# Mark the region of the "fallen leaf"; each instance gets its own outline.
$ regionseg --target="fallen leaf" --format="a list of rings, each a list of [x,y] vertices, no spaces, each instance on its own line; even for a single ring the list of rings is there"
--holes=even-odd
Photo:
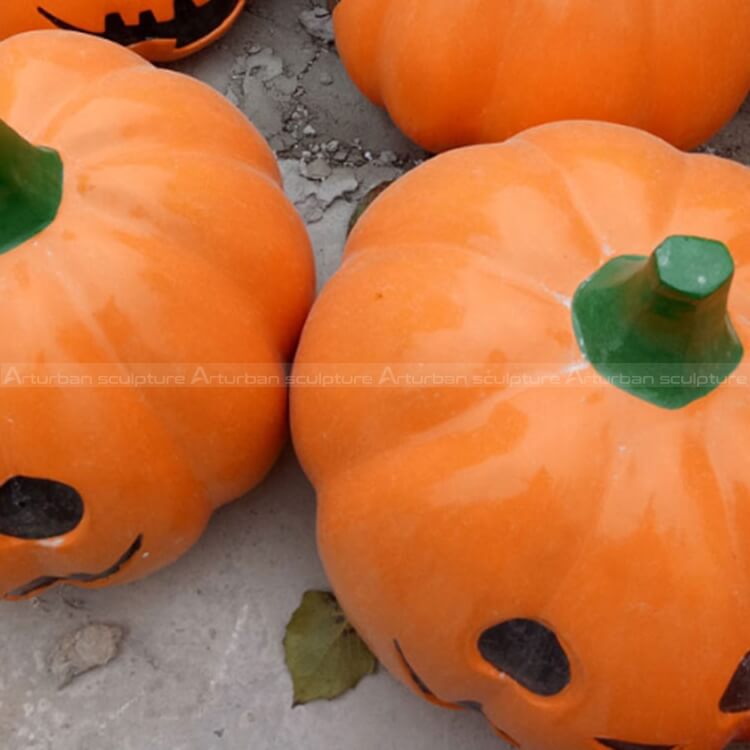
[[[364,677],[375,672],[377,668],[377,660],[348,621],[332,593],[319,591],[308,591],[304,595],[300,606],[293,615],[287,627],[284,642],[286,662],[293,682],[295,706],[322,699],[331,700],[354,688]]]

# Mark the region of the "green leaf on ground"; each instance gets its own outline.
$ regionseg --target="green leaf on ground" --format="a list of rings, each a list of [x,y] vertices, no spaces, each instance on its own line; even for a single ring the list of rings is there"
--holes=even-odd
[[[304,595],[300,606],[293,615],[287,627],[284,642],[286,663],[294,685],[294,706],[301,705],[317,700],[331,700],[354,688],[364,677],[375,672],[377,668],[377,660],[347,620],[336,599],[330,592],[308,591]]]

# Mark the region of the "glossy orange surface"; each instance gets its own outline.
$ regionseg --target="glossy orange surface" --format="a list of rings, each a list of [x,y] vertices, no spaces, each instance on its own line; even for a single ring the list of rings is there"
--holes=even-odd
[[[152,61],[169,61],[187,56],[205,47],[223,35],[239,17],[247,0],[7,0],[0,11],[0,39],[28,31],[46,29],[64,29],[91,33],[127,45]]]
[[[643,128],[687,149],[706,140],[732,117],[750,88],[750,3],[743,0],[469,0],[339,0],[334,17],[337,46],[350,75],[368,98],[387,108],[397,125],[411,138],[429,150],[438,151],[461,145],[502,140],[532,126],[565,119],[598,119]]]
[[[687,155],[644,133],[619,126],[580,122],[541,126],[503,144],[467,148],[434,158],[393,184],[367,211],[350,236],[343,265],[315,304],[303,333],[295,371],[308,384],[292,390],[293,433],[298,454],[318,493],[320,553],[337,595],[350,618],[383,663],[411,688],[438,704],[479,703],[493,726],[530,750],[602,750],[594,738],[698,750],[720,750],[732,738],[750,734],[750,713],[721,713],[719,702],[750,645],[750,480],[747,445],[750,434],[750,373],[743,361],[734,382],[675,412],[649,404],[598,378],[575,341],[569,302],[580,283],[615,255],[648,254],[669,235],[696,235],[726,242],[737,267],[728,309],[746,349],[750,341],[750,170],[709,155]],[[482,658],[477,640],[485,630],[515,617],[536,620],[555,632],[570,662],[571,681],[553,697],[536,696]],[[343,385],[315,386],[315,377],[346,375]],[[355,373],[372,380],[352,385]],[[442,377],[467,378],[453,386]]]
[[[0,319],[4,333],[0,338],[0,482],[17,475],[53,479],[75,487],[84,499],[85,514],[78,528],[61,537],[37,541],[0,536],[0,596],[35,579],[107,571],[141,536],[141,549],[117,574],[95,584],[127,582],[175,560],[199,537],[212,511],[259,483],[275,459],[286,434],[286,394],[282,366],[290,358],[314,291],[313,259],[304,226],[283,192],[273,152],[243,115],[209,87],[179,74],[157,70],[139,56],[108,42],[68,32],[33,32],[0,43],[0,118],[34,144],[50,146],[60,153],[65,168],[62,206],[55,221],[37,236],[0,256]],[[243,372],[276,381],[270,387],[249,387],[230,379]],[[151,385],[130,388],[128,377],[152,377]],[[73,377],[93,377],[96,387],[77,387]],[[184,375],[186,382],[159,380]]]

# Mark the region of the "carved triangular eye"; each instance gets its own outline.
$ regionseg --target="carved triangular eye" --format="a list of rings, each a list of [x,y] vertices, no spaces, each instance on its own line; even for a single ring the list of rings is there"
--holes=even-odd
[[[750,652],[743,659],[734,674],[719,704],[720,710],[724,713],[737,713],[750,710]]]
[[[531,692],[541,696],[552,696],[561,692],[568,684],[571,678],[569,661],[557,637],[550,629],[538,622],[526,619],[513,619],[489,628],[479,638],[478,647],[483,658],[501,672],[505,673]]]
[[[7,480],[0,488],[0,534],[22,539],[44,539],[62,535],[70,532],[80,523],[84,512],[83,500],[78,492],[71,486],[52,480],[20,476],[16,476]]]

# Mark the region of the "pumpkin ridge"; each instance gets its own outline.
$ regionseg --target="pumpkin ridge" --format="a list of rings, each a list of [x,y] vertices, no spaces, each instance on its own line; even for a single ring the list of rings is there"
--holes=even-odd
[[[71,312],[70,317],[75,320],[84,321],[91,336],[91,340],[102,353],[108,354],[107,363],[116,366],[122,374],[128,375],[133,372],[125,360],[118,358],[114,345],[94,316],[87,314],[90,310],[81,297],[81,286],[74,286],[72,280],[79,277],[70,274],[71,260],[70,255],[56,252],[52,246],[49,253],[44,253],[48,264],[46,275],[50,283],[54,285],[67,303]],[[144,397],[144,389],[136,388],[126,388],[132,395],[133,403],[141,403],[148,416],[148,426],[152,433],[157,432],[160,446],[166,443],[171,447],[173,461],[179,461],[183,472],[190,480],[192,486],[201,490],[201,504],[208,505],[208,493],[205,484],[194,472],[192,463],[181,444],[167,427],[166,421],[148,402]],[[68,538],[69,543],[74,547],[79,536],[83,534],[86,526],[91,524],[91,510],[85,514],[83,523]],[[73,363],[84,364],[77,361],[75,352],[70,351],[71,357],[66,357],[62,360]],[[14,455],[10,460],[4,456],[3,464],[13,465],[17,459]],[[43,314],[38,316],[37,323],[47,329]],[[69,346],[58,343],[61,352],[68,353]],[[209,513],[204,509],[204,527],[208,520]],[[19,554],[23,554],[26,550],[16,544]],[[5,539],[0,539],[0,551],[5,545]],[[99,399],[95,388],[94,389],[94,403]],[[54,234],[47,241],[54,246]],[[85,498],[90,505],[92,498]],[[63,581],[57,581],[53,586],[57,585]]]
[[[284,196],[284,191],[275,176],[267,172],[262,165],[254,164],[244,159],[223,154],[212,154],[206,155],[200,148],[187,148],[185,149],[175,149],[174,153],[178,153],[194,162],[217,163],[221,166],[246,172],[273,187],[279,195]],[[97,169],[116,168],[124,165],[118,161],[123,158],[127,158],[129,165],[140,166],[149,166],[148,162],[139,160],[156,157],[167,162],[170,156],[164,154],[164,147],[153,143],[140,149],[132,150],[124,145],[121,150],[111,150],[107,159],[92,155],[91,159],[96,163],[89,165]],[[85,160],[80,158],[79,165],[89,166]],[[131,186],[123,186],[127,190]]]
[[[70,274],[71,264],[75,262],[67,253],[64,264],[60,262],[60,254],[53,251],[49,256],[50,262],[59,267],[55,277],[71,308],[78,313],[77,318],[84,322],[93,340],[106,357],[108,363],[117,366],[120,372],[127,376],[133,376],[132,364],[121,356],[116,346],[101,323],[92,312],[87,299],[83,294],[85,288],[84,284],[73,285],[70,280],[81,278]],[[197,485],[201,486],[207,495],[206,483],[196,475],[193,464],[184,446],[167,426],[167,422],[146,396],[148,389],[138,388],[128,388],[153,418],[152,423],[161,426],[163,433],[179,456],[189,475]]]
[[[674,183],[673,187],[669,194],[663,197],[670,200],[670,207],[668,218],[665,216],[665,224],[660,227],[659,233],[663,239],[673,235],[681,234],[681,232],[671,230],[670,228],[675,226],[678,212],[683,201],[689,184],[694,177],[693,173],[695,168],[693,163],[690,160],[687,153],[678,152],[680,158],[678,162],[680,164],[679,177]],[[640,250],[631,248],[626,251],[641,254],[649,252],[654,248],[643,248]]]
[[[217,477],[197,472],[195,460],[196,447],[177,436],[175,424],[152,399],[150,387],[130,386],[126,389],[135,392],[136,397],[153,417],[154,423],[160,425],[195,484],[201,487],[207,501],[215,508],[236,498],[236,494],[227,495],[222,489],[220,499],[211,494],[209,485],[220,486],[220,481]],[[105,356],[107,364],[116,365],[125,376],[135,375],[132,365],[142,361],[133,362],[131,356],[127,358],[94,314],[78,316],[87,322],[87,327]],[[235,280],[231,285],[235,292],[234,297],[248,316],[256,321],[253,330],[256,337],[254,345],[266,349],[280,367],[281,357],[280,352],[268,335],[269,327],[255,305],[248,304],[250,298]],[[73,306],[83,312],[89,312],[94,309],[89,303],[91,278],[88,283],[81,285],[75,293],[66,285],[66,290]],[[193,254],[194,263],[200,265],[202,274],[208,274],[225,282],[232,278],[212,266],[208,260]],[[107,247],[117,244],[125,258],[133,253],[133,249],[123,243],[113,234]],[[168,248],[176,257],[185,255],[175,243],[159,242],[164,252]],[[66,265],[59,276],[70,277],[70,269],[77,261],[67,254]],[[205,435],[194,435],[195,445],[202,445],[205,440]],[[83,303],[78,304],[77,299],[85,299]],[[85,277],[83,273],[75,278]],[[84,273],[85,265],[81,264]]]
[[[476,120],[474,142],[493,141],[497,139],[485,135],[492,130],[488,120],[493,116],[492,107],[495,102],[506,102],[508,98],[507,94],[508,88],[513,86],[510,82],[504,82],[502,78],[506,75],[507,57],[504,52],[505,46],[510,39],[512,43],[516,43],[516,32],[514,28],[518,26],[518,14],[513,14],[513,24],[501,24],[503,30],[504,38],[497,43],[497,48],[503,51],[498,56],[498,62],[495,66],[491,85],[487,88],[488,94],[483,97],[478,97],[478,106],[476,114]],[[504,116],[505,120],[509,119],[511,113],[506,110]],[[514,29],[514,33],[511,33],[510,29]]]
[[[737,491],[726,478],[733,473],[728,467],[726,452],[720,449],[720,440],[711,439],[711,433],[725,434],[727,427],[726,420],[720,417],[718,410],[706,411],[701,433],[706,436],[706,454],[722,498],[721,509],[721,517],[725,526],[725,536],[732,558],[736,561],[735,568],[736,574],[742,578],[743,590],[750,591],[750,559],[747,554],[743,554],[742,535],[740,531],[743,524],[738,520],[737,507],[740,502]],[[750,435],[750,423],[744,432]],[[735,434],[740,439],[739,429]]]
[[[470,153],[480,154],[484,150],[509,158],[516,162],[523,161],[527,152],[532,154],[548,180],[556,181],[556,195],[560,195],[560,201],[570,207],[568,214],[574,226],[584,232],[588,239],[586,252],[574,248],[581,264],[593,271],[600,262],[607,259],[602,250],[604,234],[582,208],[582,202],[577,196],[577,192],[564,178],[562,168],[552,160],[541,146],[527,137],[518,136],[505,143],[472,147],[444,154],[418,168],[404,178],[404,184],[408,185],[410,177],[425,184],[429,175],[436,177],[448,169],[452,161],[463,158]],[[529,275],[522,267],[516,267],[514,261],[504,259],[503,241],[497,230],[490,230],[492,234],[488,235],[494,246],[493,253],[484,252],[469,244],[422,239],[418,243],[409,239],[399,241],[399,247],[405,248],[428,244],[432,246],[449,246],[484,257],[498,259],[504,267],[513,269],[515,273]],[[367,248],[371,219],[387,211],[389,205],[381,200],[361,218],[353,231],[344,256],[345,260]],[[559,288],[555,291],[564,297],[572,298],[580,278],[576,276],[570,278],[568,290]],[[418,227],[419,234],[429,235],[430,228],[422,225],[412,225],[407,217],[404,224],[405,228]],[[386,235],[378,235],[377,244],[388,245],[388,236],[395,233],[399,227],[391,227]],[[534,185],[529,188],[535,195],[539,189]],[[525,187],[522,182],[518,182],[518,187]]]
[[[380,258],[405,251],[416,251],[445,252],[446,256],[464,253],[486,268],[477,269],[472,266],[471,272],[493,278],[501,285],[506,285],[518,291],[562,307],[568,315],[572,302],[572,297],[557,289],[550,288],[542,282],[533,278],[527,271],[514,269],[508,272],[500,252],[491,254],[483,252],[474,246],[456,243],[430,242],[426,241],[400,243],[396,246],[389,246],[383,242],[371,245],[365,243],[346,256],[338,275],[348,273],[356,274],[365,272],[356,264],[365,263],[365,257],[375,266]],[[566,367],[575,364],[581,360],[577,359],[562,366]]]
[[[277,362],[281,362],[282,354],[279,346],[268,333],[269,325],[264,325],[265,317],[259,309],[259,305],[255,299],[247,294],[242,284],[225,269],[218,268],[212,265],[207,257],[201,255],[192,250],[187,250],[165,236],[159,239],[159,244],[176,256],[185,259],[189,258],[201,271],[223,281],[235,291],[235,298],[249,315],[256,321],[255,331],[260,334],[259,339],[274,355]],[[101,215],[95,215],[100,221],[97,228],[104,228],[109,233],[112,240],[117,246],[124,257],[130,256],[134,252],[133,248],[123,242],[121,231],[103,221]]]
[[[394,19],[401,9],[401,3],[397,0],[376,0],[382,9],[382,13],[379,12],[380,20],[377,37],[374,44],[374,49],[379,50],[383,48],[385,39],[390,26],[394,24]],[[377,75],[375,76],[378,98],[381,106],[387,106],[383,82],[386,74],[387,57],[379,54],[376,64]]]
[[[31,594],[24,584],[72,570],[75,585],[106,587],[143,577],[177,559],[199,538],[213,510],[253,489],[270,469],[284,444],[288,393],[284,362],[298,336],[314,290],[314,258],[301,219],[283,192],[272,150],[242,113],[204,83],[153,68],[132,52],[84,35],[50,31],[16,36],[0,43],[0,114],[24,135],[46,131],[49,137],[32,140],[56,150],[64,160],[63,194],[58,213],[43,234],[3,257],[0,306],[7,324],[0,359],[6,364],[0,402],[3,445],[0,467],[6,478],[24,476],[73,487],[83,502],[82,522],[72,529],[43,525],[55,498],[38,493],[12,500],[47,536],[13,543],[0,533],[0,597]],[[162,147],[157,169],[133,164],[146,143]],[[144,540],[122,570],[109,567],[128,543]],[[87,0],[72,0],[71,7],[92,15]],[[131,167],[93,169],[117,158]]]
[[[410,440],[403,442],[403,447],[428,443],[436,439],[458,432],[459,423],[471,420],[477,412],[484,412],[491,413],[496,406],[505,402],[512,402],[515,398],[524,396],[534,389],[534,385],[525,385],[488,392],[485,398],[470,405],[459,413],[433,426],[424,432],[413,435]],[[566,374],[570,365],[563,365],[537,374],[541,376],[560,375]],[[531,372],[521,373],[528,376]]]
[[[73,101],[82,96],[84,91],[95,84],[103,80],[108,82],[126,74],[135,69],[149,68],[149,63],[135,54],[123,49],[122,51],[133,57],[134,64],[113,69],[103,74],[94,75],[89,79],[78,84],[78,86],[67,90],[67,95],[59,101],[51,111],[45,111],[44,117],[39,119],[30,130],[34,135],[34,140],[43,141],[50,141],[50,130],[57,120],[65,117],[65,111]],[[34,34],[46,34],[51,32],[30,32]]]
[[[512,288],[549,309],[552,316],[569,332],[568,359],[557,361],[546,366],[522,360],[508,363],[508,367],[498,368],[498,374],[510,374],[513,363],[528,366],[511,371],[513,375],[546,379],[558,376],[565,383],[566,377],[581,366],[590,369],[590,365],[581,354],[569,323],[570,309],[564,303],[528,278],[531,289],[516,287],[499,273],[491,275],[495,279],[498,297],[503,297],[503,289]],[[402,440],[401,447],[426,444],[456,429],[456,425],[466,420],[473,420],[475,415],[491,411],[497,404],[520,397],[539,386],[518,384],[500,389],[488,385],[482,398],[464,407],[457,413]],[[354,279],[378,276],[380,264],[397,253],[399,248],[406,253],[407,246],[389,247],[365,244],[360,246],[359,251],[346,260],[330,284],[330,292],[335,293],[336,286],[351,283]],[[464,246],[424,242],[408,244],[408,249],[413,251],[419,249],[429,256],[438,248],[449,259],[462,251],[481,258],[488,266],[496,265],[496,257],[477,253],[474,249],[468,249]],[[360,455],[353,456],[339,467],[345,472],[361,470]],[[382,458],[391,454],[391,447],[386,445],[374,452],[371,444],[367,460],[374,454]],[[485,348],[484,358],[470,364],[493,366],[489,358],[489,349]],[[466,272],[486,279],[488,274],[472,265]],[[398,359],[394,364],[396,368],[413,360]],[[449,366],[461,365],[461,359],[445,363]],[[376,331],[380,325],[370,320],[370,324]],[[338,468],[332,468],[330,474],[338,476]],[[362,367],[366,369],[372,362],[363,362]],[[521,271],[518,276],[528,277]],[[560,397],[567,398],[563,392]]]
[[[128,53],[134,56],[136,64],[129,66],[125,66],[108,71],[103,74],[95,74],[69,91],[67,96],[50,112],[45,113],[46,118],[43,124],[39,125],[41,137],[48,140],[56,138],[55,130],[69,118],[71,109],[76,112],[75,105],[88,103],[95,95],[89,91],[104,83],[108,84],[107,89],[116,87],[120,78],[127,78],[134,70],[154,72],[151,65],[134,53]]]
[[[634,68],[640,68],[642,74],[638,80],[639,100],[639,105],[643,106],[645,113],[640,116],[640,122],[632,123],[637,127],[647,130],[646,124],[650,121],[655,121],[655,105],[658,98],[653,79],[647,71],[658,70],[654,57],[658,36],[657,31],[658,27],[655,16],[656,8],[654,3],[649,0],[641,0],[642,13],[645,20],[641,27],[639,55],[631,60]],[[645,59],[648,63],[644,64]]]
[[[596,249],[596,253],[600,263],[610,260],[602,249],[601,240],[605,234],[596,227],[593,220],[584,209],[583,202],[579,197],[571,179],[564,169],[550,153],[540,144],[526,134],[522,134],[514,139],[521,143],[528,146],[545,164],[549,165],[550,172],[555,178],[563,193],[567,196],[568,202],[572,209],[571,214],[577,218],[580,224],[585,230],[592,244]]]
[[[138,58],[140,65],[110,71],[103,76],[93,77],[78,88],[48,120],[43,132],[43,139],[48,141],[59,140],[59,130],[88,107],[110,97],[109,91],[117,91],[111,98],[123,105],[141,104],[140,98],[151,93],[168,97],[172,106],[184,108],[170,112],[173,118],[191,118],[195,108],[212,109],[212,119],[218,125],[221,121],[233,137],[224,139],[208,138],[206,133],[199,131],[176,141],[168,126],[162,131],[162,103],[151,104],[151,109],[137,119],[126,123],[128,128],[139,127],[144,131],[135,135],[131,131],[108,139],[103,153],[117,153],[116,144],[123,143],[126,151],[143,137],[143,147],[165,150],[167,142],[171,153],[178,152],[186,157],[198,152],[205,158],[214,157],[251,166],[282,186],[281,174],[272,151],[244,117],[221,95],[197,81],[172,71],[161,70]],[[90,146],[91,136],[101,126],[96,122],[93,132],[72,131],[79,141],[84,140],[85,151],[73,150],[62,144],[60,148],[64,158],[68,150],[78,159],[98,159],[97,149]],[[239,144],[245,149],[239,152],[235,149]],[[242,138],[243,143],[237,144],[238,138]]]
[[[688,486],[698,483],[697,478],[702,475],[706,483],[710,485],[713,494],[721,498],[718,508],[706,507],[706,494],[702,492],[691,492],[688,496],[694,507],[695,525],[701,528],[705,543],[717,560],[722,560],[722,567],[731,569],[734,580],[740,579],[745,591],[750,591],[750,577],[746,568],[739,563],[742,558],[738,537],[734,530],[741,528],[742,524],[737,524],[730,519],[729,506],[733,494],[726,480],[727,473],[719,470],[717,460],[720,455],[715,449],[715,444],[703,440],[708,431],[705,418],[702,430],[684,436],[676,459],[684,466]],[[701,446],[703,455],[696,458],[689,449],[694,445]],[[715,517],[718,523],[711,523]]]
[[[161,228],[157,222],[149,220],[149,227],[159,232],[159,242],[173,251],[174,255],[184,260],[189,260],[202,268],[204,273],[223,279],[229,287],[235,290],[237,299],[242,301],[244,309],[251,312],[257,323],[256,330],[264,332],[263,340],[269,350],[274,352],[276,359],[280,362],[284,355],[282,347],[268,313],[264,311],[260,300],[255,296],[247,295],[242,280],[233,274],[228,267],[211,264],[211,258],[198,251],[189,243],[175,243],[169,232]],[[105,220],[101,213],[88,204],[85,198],[78,198],[92,218],[92,224],[99,222],[98,226],[105,227],[107,232],[124,254],[133,253],[132,248],[119,242],[121,230]],[[283,197],[283,192],[267,177],[265,182]],[[155,213],[147,214],[148,219],[155,219]]]
[[[449,418],[421,432],[413,434],[396,446],[385,446],[380,449],[357,458],[349,463],[327,469],[324,484],[329,491],[339,482],[346,482],[350,478],[367,473],[370,467],[399,456],[402,452],[414,452],[428,447],[437,441],[457,432],[457,424],[476,418],[475,415],[491,411],[499,404],[512,401],[527,394],[535,387],[527,385],[488,392],[485,398],[476,402]],[[558,368],[554,368],[540,375],[565,375],[569,364]]]
[[[471,111],[466,112],[465,119],[469,124],[469,137],[461,140],[454,145],[459,146],[467,140],[474,143],[491,142],[498,139],[485,136],[489,129],[487,121],[492,115],[492,106],[499,102],[504,103],[508,101],[508,85],[503,82],[507,67],[507,56],[505,52],[505,47],[512,44],[512,40],[518,39],[518,19],[517,14],[512,14],[510,23],[493,23],[493,28],[502,28],[502,38],[492,39],[491,43],[485,38],[483,43],[501,51],[497,58],[497,64],[493,67],[488,67],[486,73],[487,77],[483,82],[486,87],[487,94],[483,96],[475,96]],[[496,13],[502,13],[504,9],[501,3],[497,3],[497,7],[492,10]],[[506,109],[503,119],[508,119],[510,114]]]

